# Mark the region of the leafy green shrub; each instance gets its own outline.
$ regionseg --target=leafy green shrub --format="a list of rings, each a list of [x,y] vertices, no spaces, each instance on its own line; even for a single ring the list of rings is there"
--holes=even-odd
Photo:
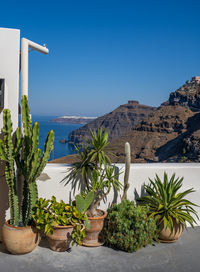
[[[148,218],[147,214],[148,212],[148,207],[136,206],[132,200],[132,202],[128,200],[124,200],[119,204],[114,204],[112,208],[108,209],[108,214],[105,220],[104,226],[102,234],[104,238],[107,245],[127,252],[131,252],[135,251],[144,246],[153,242],[153,239],[157,239],[157,229],[155,220],[152,218]]]
[[[82,227],[87,224],[88,224],[88,220],[87,216],[84,211],[82,212],[78,210],[74,201],[72,205],[67,204],[62,200],[58,203],[53,195],[51,199],[52,200],[40,198],[37,202],[35,208],[35,212],[33,216],[33,219],[36,225],[37,229],[43,230],[45,234],[52,234],[54,231],[53,227],[58,226],[63,226],[72,225],[74,228],[71,237],[74,243],[81,245],[82,241],[85,237],[85,229]]]

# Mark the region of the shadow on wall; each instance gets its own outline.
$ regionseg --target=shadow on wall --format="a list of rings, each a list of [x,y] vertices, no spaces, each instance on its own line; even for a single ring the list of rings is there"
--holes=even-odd
[[[138,204],[137,199],[141,197],[147,196],[148,195],[147,192],[146,192],[144,187],[145,183],[144,182],[141,186],[140,193],[135,189],[134,190],[134,197],[136,204]]]
[[[4,171],[4,162],[0,161],[0,241],[1,239],[1,229],[5,221],[6,215],[6,211],[9,207],[8,194],[8,188],[5,180]]]

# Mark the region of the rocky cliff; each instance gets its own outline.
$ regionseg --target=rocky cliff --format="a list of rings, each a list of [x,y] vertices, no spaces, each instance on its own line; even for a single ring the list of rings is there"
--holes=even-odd
[[[105,115],[94,120],[82,127],[74,131],[69,134],[68,139],[69,143],[79,145],[90,137],[90,129],[96,129],[102,127],[109,130],[109,139],[110,141],[123,135],[129,132],[136,125],[146,118],[156,110],[156,108],[139,104],[139,102],[135,101],[128,101],[128,103],[120,106],[113,111]]]
[[[163,105],[179,105],[183,106],[188,107],[193,111],[200,111],[200,81],[199,77],[193,77],[191,81],[186,81],[186,83],[174,92],[170,93],[169,100],[162,104]]]
[[[109,147],[115,155],[111,158],[113,162],[124,162],[125,157],[124,150],[125,142],[129,142],[131,146],[131,162],[200,162],[200,77],[194,77],[191,81],[187,81],[183,86],[170,94],[168,101],[165,102],[157,109],[141,105],[136,102],[131,102],[121,106],[109,114],[99,118],[80,129],[74,132],[70,136],[72,141],[83,141],[84,137],[88,137],[89,129],[93,129],[102,126],[111,130],[110,138],[111,140]],[[66,158],[64,161],[70,163]]]
[[[131,132],[111,142],[110,147],[115,152],[115,157],[113,157],[113,161],[118,162],[122,162],[124,159],[124,145],[126,141],[129,141],[131,145],[131,152],[132,162],[196,162],[200,161],[200,113],[197,112],[200,111],[200,82],[194,78],[190,81],[188,81],[180,88],[174,92],[171,93],[168,101],[164,103],[152,114],[138,125],[135,126]]]

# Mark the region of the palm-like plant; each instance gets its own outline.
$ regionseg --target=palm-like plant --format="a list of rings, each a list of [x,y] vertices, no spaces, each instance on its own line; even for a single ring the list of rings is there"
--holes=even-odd
[[[117,172],[114,164],[112,167],[110,159],[108,155],[109,153],[106,149],[108,142],[108,133],[106,130],[104,133],[102,128],[95,131],[90,131],[91,135],[91,140],[89,141],[89,145],[83,145],[81,150],[79,147],[75,147],[78,153],[78,158],[77,162],[73,163],[68,175],[60,182],[67,180],[66,185],[72,182],[72,187],[75,191],[77,186],[81,189],[81,193],[84,195],[85,193],[92,192],[94,193],[94,199],[90,206],[88,210],[88,215],[94,217],[98,215],[97,207],[102,200],[106,198],[110,191],[112,186],[117,192],[122,186],[118,180],[119,172]]]
[[[95,167],[94,163],[90,160],[90,156],[89,155],[90,151],[88,147],[88,145],[84,145],[83,143],[82,147],[82,151],[78,146],[75,146],[77,152],[79,156],[79,160],[76,162],[72,164],[71,173],[72,177],[75,178],[79,173],[83,179],[84,185],[89,190],[88,177],[90,173],[94,168]]]
[[[104,133],[102,128],[98,129],[96,130],[98,131],[93,130],[95,131],[90,130],[91,138],[92,138],[89,142],[91,150],[89,154],[90,160],[91,161],[92,161],[95,163],[96,169],[103,164],[103,162],[109,163],[109,164],[111,163],[110,159],[108,155],[109,153],[106,149],[109,143],[108,140],[108,133],[106,130]]]
[[[108,194],[109,194],[112,187],[118,192],[122,187],[122,184],[119,182],[118,177],[120,173],[116,171],[116,169],[115,165],[106,165],[104,161],[104,168],[100,170],[102,171],[97,170],[93,170],[92,173],[91,179],[89,183],[89,189],[85,191],[88,192],[93,192],[94,194],[94,198],[88,210],[88,215],[92,217],[98,216],[98,213],[97,208],[100,203],[104,198],[105,200]]]
[[[150,217],[154,217],[160,226],[161,222],[165,229],[169,227],[170,231],[173,231],[174,222],[181,223],[186,227],[186,221],[193,227],[194,227],[193,223],[197,223],[196,222],[193,216],[198,217],[197,213],[192,206],[198,206],[184,197],[191,193],[195,191],[192,188],[180,193],[177,192],[182,186],[183,177],[181,178],[175,178],[175,174],[173,174],[169,181],[166,173],[164,173],[164,180],[162,183],[157,174],[154,182],[150,179],[150,184],[144,186],[148,195],[137,199],[140,204],[149,206],[149,213]]]

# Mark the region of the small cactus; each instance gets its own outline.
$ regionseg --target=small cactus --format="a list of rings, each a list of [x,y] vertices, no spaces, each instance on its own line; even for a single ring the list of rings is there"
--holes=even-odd
[[[127,200],[127,192],[129,188],[130,184],[128,183],[129,179],[130,169],[131,158],[130,151],[130,145],[127,141],[125,144],[125,169],[124,180],[124,184],[123,195],[121,200],[124,201],[122,200]]]

